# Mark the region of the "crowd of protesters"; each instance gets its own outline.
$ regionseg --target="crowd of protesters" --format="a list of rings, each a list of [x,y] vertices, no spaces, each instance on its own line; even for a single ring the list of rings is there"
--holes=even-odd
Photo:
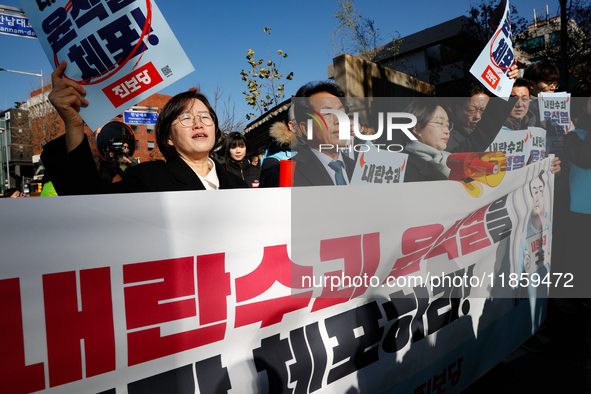
[[[225,135],[220,149],[214,153],[214,148],[222,139],[217,116],[205,95],[195,89],[175,95],[162,109],[155,127],[157,145],[165,160],[141,163],[131,161],[104,163],[98,170],[83,128],[84,123],[79,113],[80,106],[92,105],[85,97],[86,90],[74,81],[63,77],[67,64],[63,61],[52,75],[53,89],[48,97],[65,124],[65,134],[45,145],[42,157],[48,179],[58,195],[223,189],[238,188],[277,187],[280,183],[282,160],[296,164],[291,177],[294,186],[317,186],[346,185],[351,183],[355,161],[340,149],[348,143],[339,133],[339,117],[333,114],[324,114],[324,126],[318,122],[309,122],[311,112],[332,109],[348,113],[344,91],[333,82],[315,82],[306,84],[299,89],[289,109],[287,122],[278,122],[270,128],[270,145],[262,157],[251,151],[247,135],[237,132]],[[515,79],[509,100],[494,97],[478,82],[471,83],[462,98],[452,99],[426,98],[415,100],[403,112],[416,116],[416,123],[402,142],[408,159],[404,182],[447,180],[451,174],[446,160],[454,152],[484,152],[501,130],[526,130],[532,126],[542,127],[549,133],[555,133],[557,125],[538,119],[538,93],[553,92],[559,87],[560,71],[552,64],[540,63],[526,69],[522,78],[517,78],[517,67],[513,66],[508,74],[510,78]],[[580,264],[587,255],[588,230],[591,225],[591,81],[585,79],[571,90],[573,100],[569,132],[564,137],[563,149],[555,152],[547,147],[546,152],[558,154],[551,164],[551,172],[556,175],[553,225],[555,235],[552,242],[553,260],[582,280],[585,276]],[[351,118],[351,138],[356,138],[353,128],[364,135],[373,135],[376,131],[368,124],[362,124]],[[2,197],[23,197],[23,193],[17,189],[8,189]],[[572,306],[566,300],[554,299],[566,314]],[[320,149],[324,145],[333,149]]]
[[[213,148],[222,137],[217,117],[205,95],[194,90],[177,94],[163,107],[155,128],[158,147],[166,160],[136,164],[104,166],[98,171],[83,129],[83,121],[78,111],[81,106],[91,104],[84,98],[85,88],[63,76],[67,63],[63,62],[52,75],[53,89],[49,97],[65,125],[66,134],[47,144],[42,155],[47,175],[59,195],[134,192],[196,190],[279,186],[281,160],[290,160],[294,163],[293,186],[345,185],[351,183],[354,161],[339,149],[348,143],[339,137],[337,117],[331,114],[324,115],[325,127],[315,122],[308,122],[310,109],[318,111],[325,107],[348,112],[343,90],[332,82],[309,83],[300,88],[290,109],[287,123],[278,122],[271,129],[272,144],[258,163],[252,163],[258,158],[250,151],[247,135],[236,132],[227,134],[219,151],[214,153]],[[508,75],[515,80],[509,101],[494,97],[478,83],[471,84],[464,97],[455,101],[433,98],[418,99],[404,110],[416,117],[417,122],[411,130],[412,138],[405,137],[403,152],[409,155],[404,182],[444,180],[451,174],[446,160],[453,152],[481,152],[486,150],[503,127],[510,130],[524,130],[531,126],[539,126],[551,131],[553,122],[537,120],[537,94],[558,89],[559,71],[554,65],[540,63],[525,69],[524,78],[517,78],[517,67],[513,66]],[[551,172],[557,174],[555,206],[557,221],[554,228],[566,230],[570,214],[581,227],[591,224],[591,207],[586,196],[591,189],[591,179],[588,169],[591,165],[591,138],[586,131],[591,125],[591,103],[578,107],[573,105],[571,131],[565,139],[564,148],[552,162]],[[589,81],[585,81],[573,89],[573,97],[591,97]],[[559,231],[560,245],[554,249],[558,257],[566,255],[566,231]],[[371,126],[352,123],[351,127],[368,136],[376,132]],[[319,149],[324,144],[335,149]]]
[[[46,145],[42,157],[48,176],[59,195],[129,192],[197,190],[248,187],[273,187],[279,185],[279,164],[281,160],[291,160],[296,163],[292,185],[333,185],[350,183],[354,163],[338,149],[346,144],[333,130],[339,126],[336,117],[324,116],[329,130],[309,130],[307,108],[322,107],[347,110],[343,91],[336,84],[329,82],[310,83],[301,87],[295,97],[305,99],[301,105],[297,101],[290,107],[288,123],[279,122],[272,127],[272,143],[262,158],[249,151],[247,135],[236,132],[227,134],[219,151],[214,153],[213,148],[221,138],[217,116],[205,96],[194,90],[178,94],[164,106],[156,124],[156,140],[165,160],[125,166],[105,165],[97,171],[83,128],[83,121],[78,112],[80,106],[90,104],[84,97],[85,91],[80,85],[62,76],[67,65],[64,61],[52,75],[54,87],[49,97],[65,124],[66,134]],[[475,82],[470,85],[464,98],[453,101],[434,98],[416,100],[404,110],[416,116],[417,123],[411,130],[414,138],[404,138],[404,152],[410,156],[404,182],[447,180],[450,170],[445,162],[451,153],[485,151],[502,127],[521,131],[533,125],[551,129],[551,122],[541,122],[536,119],[537,97],[538,92],[553,92],[558,86],[559,72],[555,66],[542,63],[526,68],[523,78],[517,78],[517,67],[513,66],[508,76],[515,79],[510,101],[493,98],[483,86]],[[366,136],[376,131],[369,125],[355,124],[351,120],[351,128],[357,127]],[[557,158],[552,163],[552,172],[559,173],[561,160]],[[334,145],[334,150],[318,150],[321,144]]]
[[[81,106],[91,104],[84,98],[85,88],[62,76],[67,65],[64,61],[52,75],[53,89],[49,98],[65,124],[66,134],[46,145],[42,156],[47,176],[58,195],[130,192],[199,190],[251,187],[279,187],[280,161],[289,159],[296,164],[292,180],[294,186],[307,185],[312,186],[350,184],[354,162],[339,149],[347,143],[333,131],[339,127],[337,118],[328,114],[324,118],[329,130],[309,130],[307,108],[334,108],[347,112],[345,95],[341,88],[332,82],[309,83],[300,88],[295,97],[304,99],[301,104],[297,101],[290,107],[288,122],[279,122],[271,127],[271,144],[264,154],[258,156],[250,151],[247,134],[235,132],[222,136],[215,113],[204,94],[193,90],[176,95],[162,109],[155,128],[158,147],[166,160],[137,164],[103,163],[97,171],[83,128],[83,121],[78,112]],[[553,126],[551,122],[537,120],[537,93],[554,92],[558,87],[559,71],[554,65],[539,63],[525,69],[524,78],[517,78],[517,67],[513,66],[508,75],[515,80],[509,101],[491,97],[490,92],[477,82],[471,83],[464,97],[455,100],[434,98],[415,100],[404,112],[415,115],[417,122],[411,131],[414,138],[404,138],[404,152],[410,156],[404,182],[447,180],[450,170],[446,162],[451,153],[485,151],[502,127],[512,130],[524,130],[531,126],[538,126],[550,130]],[[561,159],[566,160],[565,169],[569,171],[571,163],[584,170],[588,167],[590,152],[585,150],[590,139],[585,132],[576,132],[565,138],[565,148],[552,163],[552,172],[561,175]],[[577,189],[572,195],[581,195],[580,188],[587,184],[586,171],[575,171],[577,182],[568,182],[568,173],[557,184],[557,199],[566,213],[572,189]],[[590,106],[573,108],[572,131],[579,126],[582,131],[591,124]],[[351,119],[351,138],[355,138],[353,128],[366,135],[376,134],[369,124],[357,124]],[[573,96],[589,97],[589,81],[582,83],[573,90]],[[334,150],[318,150],[321,144],[334,145]],[[591,215],[589,206],[575,212]],[[221,149],[214,153],[214,146],[223,139]]]

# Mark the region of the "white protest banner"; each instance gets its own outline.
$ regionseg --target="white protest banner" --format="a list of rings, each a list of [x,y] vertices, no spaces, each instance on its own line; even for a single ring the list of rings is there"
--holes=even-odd
[[[350,184],[374,184],[403,183],[408,155],[404,153],[396,152],[392,152],[382,149],[372,143],[361,147],[368,147],[359,152]]]
[[[497,96],[507,99],[510,95],[514,80],[508,78],[507,74],[510,68],[514,63],[514,55],[511,28],[509,0],[501,0],[497,10],[504,10],[500,21],[493,36],[475,62],[469,72],[490,91]]]
[[[546,131],[539,127],[530,127],[526,130],[514,131],[503,127],[498,133],[496,138],[486,151],[491,152],[500,151],[506,154],[507,160],[507,171],[512,171],[523,167],[528,164],[534,163],[547,157],[546,146]]]
[[[522,276],[519,267],[524,264],[524,252],[518,247],[535,211],[530,189],[544,169],[546,206],[552,206],[553,176],[549,174],[550,159],[507,174],[500,186],[485,189],[481,198],[472,198],[459,182],[449,181],[383,185],[153,193],[0,200],[4,220],[11,225],[0,229],[3,261],[0,280],[0,393],[127,393],[343,393],[349,390],[366,393],[424,393],[442,391],[458,393],[515,349],[537,329],[545,312],[545,300],[519,299],[519,283],[547,295],[547,287]],[[541,278],[549,276],[549,261],[545,259],[536,273]],[[369,214],[350,218],[352,205]],[[242,209],[223,215],[227,207],[235,207],[238,200]],[[361,207],[371,199],[370,211]],[[551,221],[550,209],[544,217]]]
[[[539,116],[541,120],[546,120],[549,132],[547,133],[549,145],[551,152],[561,151],[563,148],[563,139],[565,134],[569,132],[571,125],[570,107],[571,99],[570,93],[562,92],[554,93],[544,92],[540,92],[538,96],[539,112]]]
[[[193,67],[154,2],[150,0],[138,0],[86,2],[62,0],[50,1],[19,0],[37,33],[40,42],[51,64],[56,67],[65,59],[68,63],[65,76],[81,84],[87,91],[86,99],[90,102],[89,106],[81,108],[80,114],[92,130],[96,130],[109,120],[138,102],[194,71]]]

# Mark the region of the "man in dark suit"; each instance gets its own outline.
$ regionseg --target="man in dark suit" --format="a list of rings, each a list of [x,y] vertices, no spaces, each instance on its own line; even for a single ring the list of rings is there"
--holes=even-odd
[[[298,153],[291,159],[296,162],[293,186],[309,186],[342,185],[349,184],[355,164],[353,160],[341,153],[338,148],[346,145],[347,140],[339,138],[339,120],[334,114],[321,114],[321,109],[332,109],[347,112],[342,100],[344,93],[337,84],[325,82],[312,82],[301,87],[296,94],[295,105],[295,118],[308,144],[299,144],[292,149]]]

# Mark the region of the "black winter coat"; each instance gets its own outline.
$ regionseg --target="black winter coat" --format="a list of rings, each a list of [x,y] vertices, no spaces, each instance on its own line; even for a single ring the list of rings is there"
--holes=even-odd
[[[204,186],[194,171],[179,157],[165,162],[161,160],[143,163],[129,168],[123,181],[110,184],[101,184],[90,147],[86,138],[78,147],[66,154],[65,137],[61,136],[45,145],[41,158],[48,176],[59,195],[75,195],[117,193],[205,190]],[[243,180],[225,170],[223,166],[214,161],[220,184],[220,189],[243,188],[247,186]]]
[[[244,180],[248,187],[258,187],[260,182],[260,177],[261,169],[252,165],[245,158],[242,162],[238,162],[231,159],[230,158],[225,167],[227,171],[239,177]]]

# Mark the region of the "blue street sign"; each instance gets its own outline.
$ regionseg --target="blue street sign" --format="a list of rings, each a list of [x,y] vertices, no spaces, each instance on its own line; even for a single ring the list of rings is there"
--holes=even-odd
[[[155,124],[158,117],[158,113],[154,112],[150,112],[128,111],[124,111],[124,122],[127,124]]]
[[[31,38],[37,38],[36,34],[33,29],[27,17],[23,16],[0,12],[0,34],[12,35],[15,36]]]

